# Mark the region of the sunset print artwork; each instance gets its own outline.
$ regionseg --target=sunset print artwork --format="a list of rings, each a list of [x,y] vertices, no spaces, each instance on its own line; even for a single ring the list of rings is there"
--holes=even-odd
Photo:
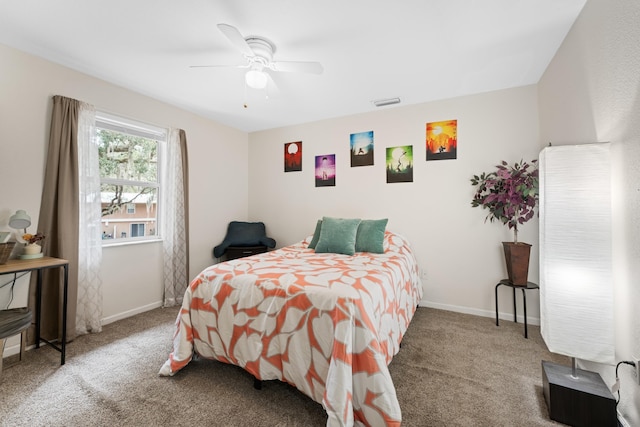
[[[446,121],[434,122],[426,124],[426,160],[456,159],[457,155],[457,120],[448,120]]]
[[[301,171],[302,169],[302,141],[295,142],[285,143],[284,148],[284,172]]]

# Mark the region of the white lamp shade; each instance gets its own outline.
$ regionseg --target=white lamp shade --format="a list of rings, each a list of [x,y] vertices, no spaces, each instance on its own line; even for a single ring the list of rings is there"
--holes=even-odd
[[[265,72],[260,70],[252,69],[247,72],[245,76],[246,84],[250,87],[256,89],[264,89],[267,85],[268,78]]]
[[[24,229],[28,228],[31,224],[31,217],[27,214],[25,210],[17,210],[15,214],[10,217],[9,222],[9,227],[16,229]]]
[[[612,216],[610,150],[609,144],[597,144],[549,147],[541,151],[539,164],[540,178],[540,293],[541,333],[550,351],[556,353],[600,363],[614,363],[614,354],[612,254]]]

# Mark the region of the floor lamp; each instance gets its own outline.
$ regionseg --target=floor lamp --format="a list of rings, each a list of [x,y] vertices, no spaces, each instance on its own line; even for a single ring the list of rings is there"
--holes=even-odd
[[[601,363],[614,363],[613,299],[611,226],[612,218],[611,189],[610,144],[605,143],[566,146],[551,146],[542,150],[539,163],[540,209],[540,299],[541,331],[544,341],[551,352],[572,357],[572,367],[542,361],[543,391],[551,419],[574,426],[617,426],[615,399],[599,374],[576,368],[576,358]]]

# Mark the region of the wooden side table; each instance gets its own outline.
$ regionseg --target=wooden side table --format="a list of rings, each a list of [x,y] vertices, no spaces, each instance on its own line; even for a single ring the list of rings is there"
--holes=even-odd
[[[527,320],[526,290],[536,290],[540,287],[535,283],[529,282],[525,285],[515,285],[507,279],[502,279],[495,287],[495,295],[496,317],[496,326],[499,326],[498,294],[498,290],[499,286],[507,286],[513,289],[514,320],[515,323],[517,323],[516,289],[521,289],[523,297],[524,317],[524,334],[525,338],[528,338]]]
[[[39,348],[41,342],[46,343],[61,353],[61,365],[65,364],[66,339],[68,288],[68,269],[69,261],[63,259],[44,256],[42,258],[30,259],[15,259],[9,260],[4,264],[0,265],[0,275],[17,273],[22,272],[32,272],[37,272],[36,295],[35,346]],[[61,342],[59,346],[45,339],[40,336],[40,331],[42,300],[42,270],[52,268],[59,268],[63,268],[64,277],[63,284],[63,296],[62,321]]]

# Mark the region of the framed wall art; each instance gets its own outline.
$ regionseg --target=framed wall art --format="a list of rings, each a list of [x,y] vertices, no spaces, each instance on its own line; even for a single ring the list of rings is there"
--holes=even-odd
[[[412,145],[405,145],[407,146],[387,147],[386,152],[386,167],[387,183],[408,182],[413,182],[413,149]]]
[[[457,120],[448,120],[444,121],[426,123],[426,160],[456,159],[457,155]]]
[[[302,141],[296,142],[284,143],[284,171],[286,172],[301,171],[302,169]]]
[[[335,186],[336,178],[335,154],[329,154],[325,155],[315,156],[315,186],[320,187]]]
[[[351,167],[374,165],[374,135],[373,131],[368,131],[366,132],[354,133],[350,135],[350,149]]]

